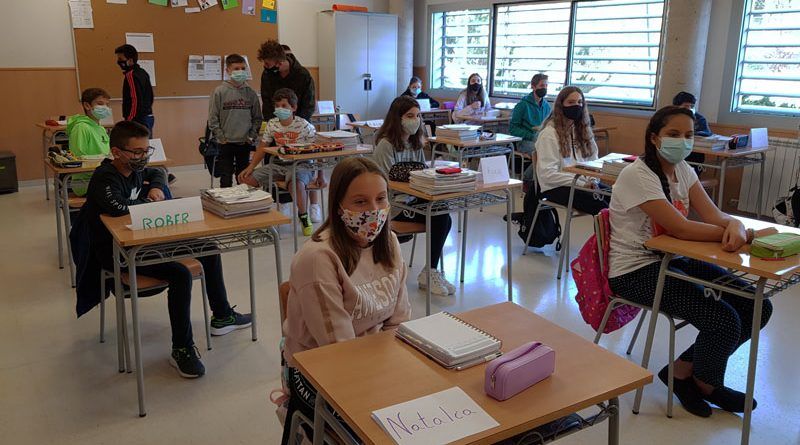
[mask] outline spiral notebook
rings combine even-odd
[[[429,316],[401,323],[396,332],[396,336],[430,357],[446,368],[462,368],[488,361],[499,356],[502,342],[498,339],[474,326],[447,312],[441,312]]]

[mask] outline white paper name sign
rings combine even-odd
[[[410,401],[374,411],[372,417],[398,445],[412,444],[417,445],[439,445],[451,442],[500,425],[462,390],[458,386]]]
[[[320,115],[324,115],[335,114],[335,109],[333,101],[318,101],[318,110]]]
[[[188,223],[195,221],[203,221],[204,215],[201,200],[199,196],[186,198],[175,199],[130,206],[129,210],[132,222],[131,226],[132,230],[138,230],[156,228]]]
[[[505,156],[493,156],[489,157],[481,158],[479,167],[482,176],[483,184],[500,183],[509,182],[509,173]]]
[[[769,146],[768,132],[768,128],[752,128],[750,136],[750,146],[753,148],[760,148]]]
[[[431,110],[431,106],[430,99],[417,99],[418,102],[420,106],[420,111],[429,111]]]

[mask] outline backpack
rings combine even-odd
[[[610,240],[610,224],[608,209],[603,209],[595,219],[595,233],[586,242],[581,249],[579,255],[571,263],[571,269],[578,292],[575,297],[584,321],[597,331],[599,328],[610,301],[614,296],[608,281],[609,248]],[[624,326],[638,315],[640,308],[626,305],[619,305],[611,312],[603,333],[610,333]],[[606,242],[602,242],[602,252],[599,251],[597,233]]]
[[[558,214],[555,209],[540,209],[535,226],[531,227],[538,204],[541,197],[538,186],[535,181],[526,181],[527,183],[523,206],[523,214],[520,223],[520,227],[518,234],[523,241],[527,240],[529,230],[533,230],[529,246],[539,248],[556,242],[556,251],[561,249],[560,237],[561,235],[561,227]]]
[[[791,188],[786,195],[778,198],[772,210],[773,216],[776,222],[779,224],[796,227],[800,224],[800,186],[796,185]]]
[[[220,147],[217,141],[211,137],[211,131],[207,124],[204,137],[197,139],[199,140],[198,151],[204,159],[204,164],[206,168],[213,177],[218,178],[221,176],[219,170],[216,166],[220,152]]]

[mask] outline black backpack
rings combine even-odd
[[[210,129],[207,124],[204,137],[199,138],[199,144],[198,149],[201,155],[204,159],[204,163],[206,168],[213,177],[218,178],[221,176],[216,165],[220,152],[220,148],[218,142],[212,138]]]
[[[536,225],[532,227],[533,233],[531,237],[529,246],[540,248],[555,242],[557,251],[561,249],[561,244],[560,240],[561,232],[561,227],[559,217],[557,211],[552,209],[540,209],[537,219]],[[523,207],[523,213],[520,221],[520,227],[518,234],[523,241],[527,240],[528,235],[528,231],[531,226],[538,203],[541,198],[538,185],[533,181],[527,181],[527,191],[524,198]]]

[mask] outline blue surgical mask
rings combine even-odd
[[[661,145],[658,150],[659,155],[665,160],[671,164],[676,164],[684,160],[692,151],[694,140],[692,139],[684,138],[662,137],[661,140]]]
[[[419,95],[421,92],[421,88],[415,88],[410,90],[410,92],[415,96]]]
[[[247,72],[243,70],[235,70],[237,71],[233,71],[230,75],[230,78],[234,81],[238,83],[241,83],[246,81],[248,76],[247,77]]]
[[[108,118],[112,115],[112,110],[107,106],[99,105],[92,108],[91,113],[96,119],[101,120]]]
[[[275,116],[280,120],[286,120],[292,117],[293,113],[292,110],[285,108],[275,108],[274,113]]]

